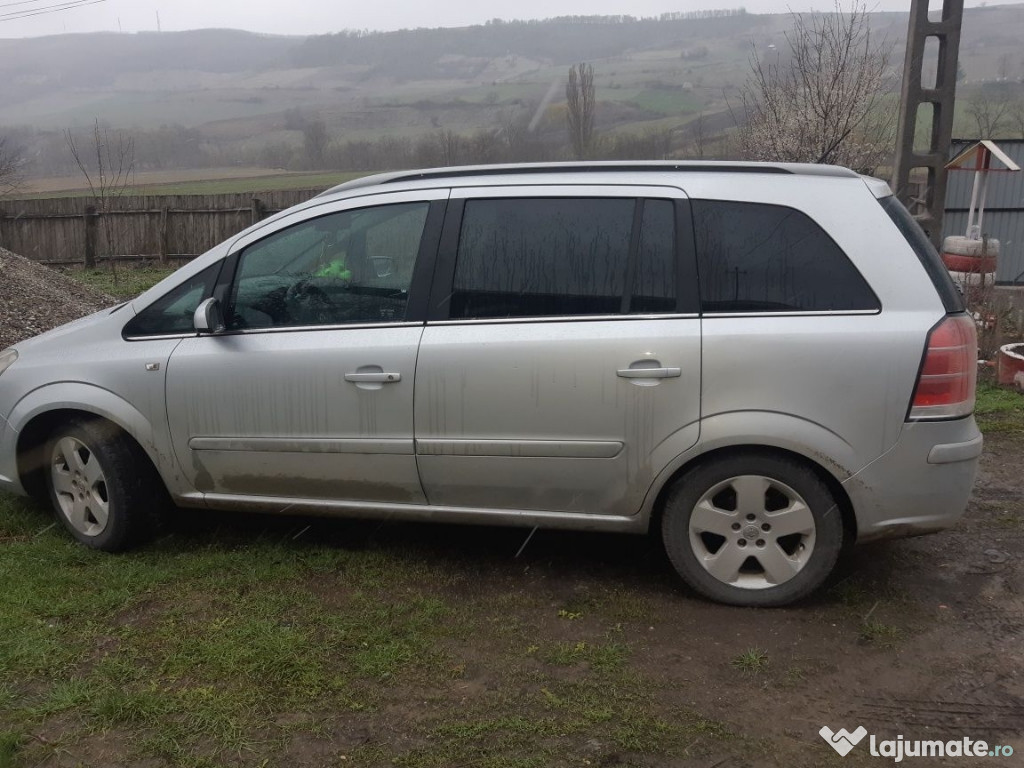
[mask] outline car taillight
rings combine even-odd
[[[974,321],[968,314],[949,315],[930,331],[908,418],[909,420],[958,418],[969,414],[974,410],[977,370],[977,333]]]

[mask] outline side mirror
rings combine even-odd
[[[218,300],[214,298],[208,298],[201,302],[195,311],[193,319],[194,329],[199,333],[207,333],[209,334],[218,333],[224,330],[224,323],[220,305]]]

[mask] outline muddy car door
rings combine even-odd
[[[695,278],[677,254],[693,252],[689,212],[683,191],[672,187],[556,185],[453,190],[442,241],[429,319],[421,345],[416,386],[416,434],[421,476],[430,504],[509,510],[539,510],[568,514],[632,515],[638,512],[655,476],[666,464],[695,443],[699,434],[701,341]]]
[[[423,502],[412,441],[414,364],[422,331],[425,296],[448,190],[433,190],[422,193],[379,194],[308,209],[247,237],[233,247],[234,272],[223,292],[223,329],[183,340],[172,355],[167,372],[168,417],[175,452],[187,476],[209,503],[234,503],[251,497],[369,502]]]

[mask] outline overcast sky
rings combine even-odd
[[[0,0],[0,37],[18,37],[104,30],[129,32],[157,30],[157,14],[164,31],[216,27],[236,28],[268,33],[293,34],[315,34],[351,29],[372,29],[387,30],[412,27],[457,26],[480,23],[492,18],[526,19],[575,14],[606,14],[655,15],[663,12],[744,7],[751,13],[785,12],[789,6],[794,10],[827,10],[833,7],[831,0],[674,0],[481,0],[440,3],[421,0],[276,0],[270,3],[265,0]],[[910,0],[867,0],[874,10],[909,10]],[[60,10],[60,6],[87,1],[92,4]],[[26,17],[20,15],[39,11],[45,12]]]

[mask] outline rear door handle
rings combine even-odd
[[[344,378],[347,382],[361,383],[386,383],[399,382],[401,379],[401,374],[396,372],[385,372],[365,372],[345,373]]]
[[[619,377],[630,379],[659,379],[681,377],[681,368],[675,367],[657,367],[653,368],[639,367],[635,368],[620,369],[616,372]]]

